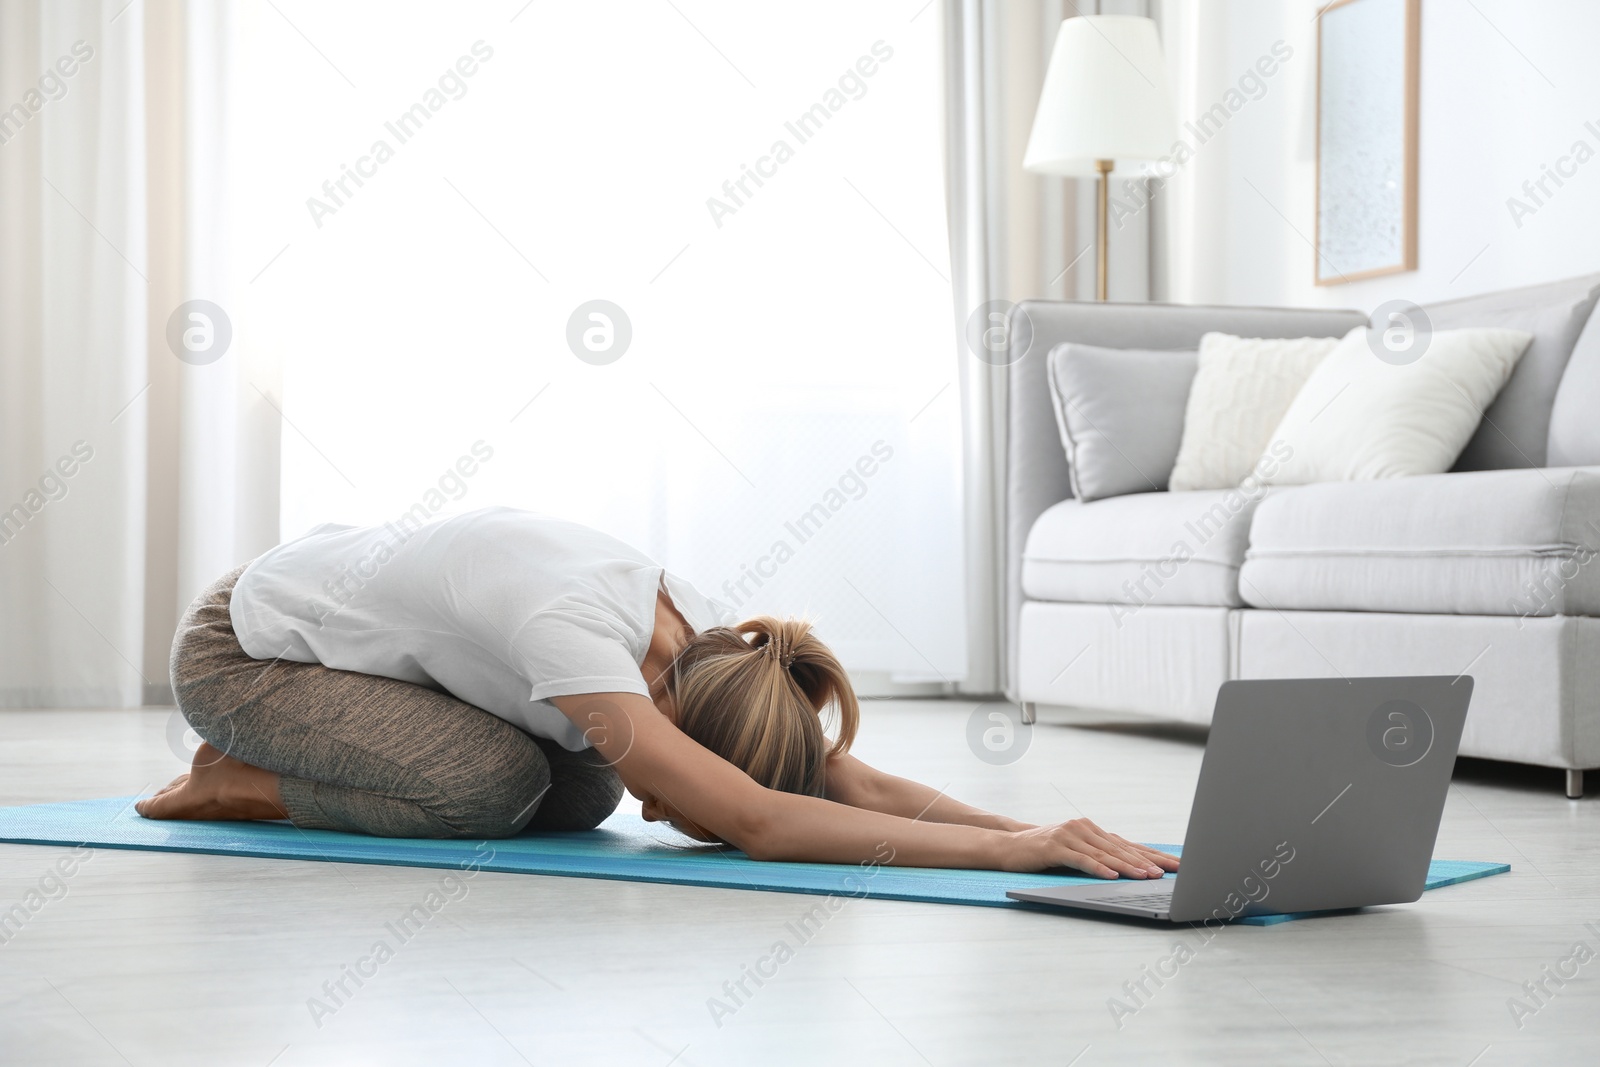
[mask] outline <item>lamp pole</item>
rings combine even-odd
[[[1109,241],[1108,218],[1108,195],[1109,179],[1115,163],[1109,159],[1097,159],[1095,164],[1098,175],[1097,186],[1097,260],[1096,301],[1105,302],[1108,298],[1108,247]]]

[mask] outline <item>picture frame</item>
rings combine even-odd
[[[1420,50],[1420,0],[1333,0],[1320,9],[1317,21],[1315,285],[1328,286],[1417,269],[1417,199]]]

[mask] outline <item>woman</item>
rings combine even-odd
[[[1178,860],[1104,832],[1086,819],[1040,828],[969,807],[927,787],[874,770],[848,753],[858,722],[858,703],[842,666],[804,622],[761,617],[733,626],[728,611],[629,546],[582,525],[506,508],[488,508],[447,519],[378,527],[322,526],[226,575],[198,598],[180,626],[170,660],[175,699],[204,742],[190,772],[136,807],[150,819],[287,819],[297,826],[411,837],[502,837],[524,830],[589,830],[615,810],[625,786],[642,804],[645,819],[667,821],[693,838],[731,843],[756,859],[856,863],[887,854],[899,865],[1031,871],[1068,866],[1102,877],[1158,877]],[[820,717],[830,707],[838,713],[837,741],[828,742]]]

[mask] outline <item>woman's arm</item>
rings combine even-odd
[[[851,807],[825,799],[770,791],[678,730],[647,698],[636,694],[606,693],[552,698],[555,705],[580,728],[635,796],[658,796],[687,819],[746,852],[753,859],[1029,871],[1068,866],[1101,877],[1147,877],[1176,866],[1176,860],[1105,833],[1086,820],[1014,832],[977,826],[929,822]]]
[[[829,759],[826,793],[828,799],[850,806],[930,822],[973,826],[1005,831],[1034,830],[1033,825],[967,805],[923,784],[877,770],[852,755],[846,753]]]

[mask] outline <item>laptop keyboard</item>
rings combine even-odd
[[[1114,903],[1119,905],[1140,908],[1165,909],[1170,906],[1173,894],[1169,891],[1138,894],[1118,893],[1100,894],[1092,897],[1085,895],[1084,899]]]

